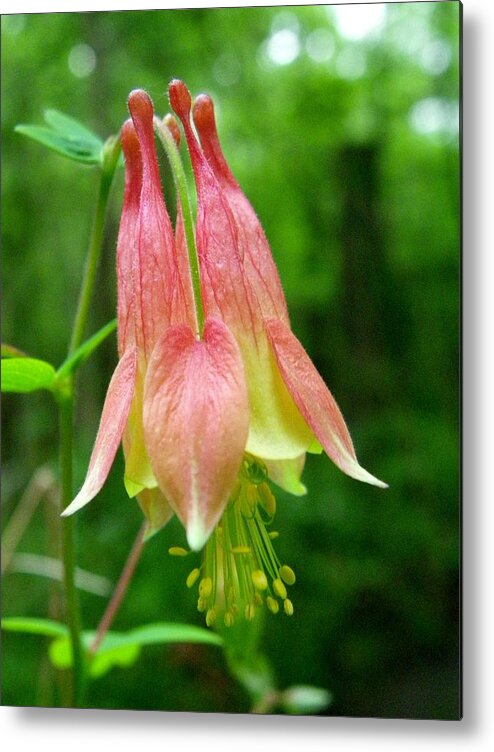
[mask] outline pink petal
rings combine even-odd
[[[230,170],[221,149],[216,128],[213,100],[208,96],[203,94],[196,98],[193,109],[193,117],[204,154],[229,204],[236,226],[239,252],[242,259],[245,273],[261,308],[264,317],[273,316],[279,318],[288,324],[288,312],[279,276],[264,232],[254,210],[242,191]]]
[[[240,329],[254,336],[256,331],[262,331],[261,312],[249,287],[242,266],[238,241],[236,224],[225,196],[217,180],[203,154],[192,130],[190,121],[191,101],[190,95],[183,82],[174,79],[169,86],[170,103],[183,124],[196,183],[198,204],[197,212],[196,237],[202,281],[202,296],[206,315],[219,315],[233,331]]]
[[[201,273],[203,302],[206,314],[221,317],[235,337],[242,353],[248,386],[251,418],[247,451],[264,459],[292,459],[305,452],[312,438],[311,432],[285,387],[274,360],[265,330],[262,309],[270,310],[266,297],[259,292],[259,286],[247,272],[246,253],[256,254],[256,248],[249,250],[245,248],[251,228],[242,241],[239,225],[230,205],[224,177],[221,185],[211,166],[206,159],[192,130],[190,121],[191,97],[183,82],[174,79],[169,86],[170,101],[184,128],[197,187],[198,203],[196,234]]]
[[[163,198],[154,140],[153,105],[148,95],[143,90],[134,90],[129,96],[129,107],[139,142],[142,159],[142,185],[136,231],[136,249],[133,275],[136,303],[136,316],[138,345],[149,357],[156,342],[168,325],[176,323],[188,323],[187,307],[184,298],[184,290],[179,281],[175,242],[173,231]]]
[[[118,316],[118,341],[119,355],[121,356],[128,345],[133,344],[135,339],[135,315],[134,292],[132,272],[136,250],[136,229],[139,210],[142,179],[142,164],[139,145],[133,124],[131,120],[127,120],[121,128],[121,140],[125,161],[125,183],[123,203],[117,245]]]
[[[288,327],[277,319],[267,319],[266,328],[275,356],[279,368],[286,385],[296,405],[328,455],[341,470],[351,477],[381,487],[388,487],[385,483],[377,479],[360,466],[357,460],[352,441],[343,417],[334,399],[303,347]]]
[[[197,332],[198,328],[195,306],[187,244],[186,242],[182,208],[179,200],[178,202],[175,229],[175,240],[177,257],[178,279],[181,286],[187,312],[186,321]]]
[[[132,348],[126,352],[117,365],[109,385],[102,413],[97,436],[91,457],[87,474],[83,486],[75,498],[61,515],[67,516],[79,510],[95,497],[101,489],[108,475],[114,460],[127,420],[134,391],[136,372],[136,349]]]
[[[238,474],[247,437],[249,408],[241,356],[235,340],[223,322],[210,317],[206,322],[202,340],[197,340],[188,326],[178,325],[170,328],[158,342],[149,363],[145,386],[143,419],[146,443],[153,470],[163,493],[186,529],[189,546],[197,550],[203,546],[223,511]]]

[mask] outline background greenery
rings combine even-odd
[[[458,335],[459,323],[459,3],[451,2],[387,4],[379,27],[356,22],[349,32],[342,15],[330,6],[34,15],[2,17],[2,78],[3,340],[58,366],[65,356],[95,200],[96,173],[53,154],[13,131],[17,123],[41,123],[45,107],[57,108],[83,121],[103,137],[117,132],[126,115],[126,96],[134,86],[148,89],[159,112],[167,111],[166,83],[174,75],[185,80],[194,95],[205,90],[215,98],[223,147],[234,172],[258,212],[278,263],[294,328],[335,395],[347,419],[362,465],[391,484],[384,493],[341,475],[326,457],[308,457],[304,478],[310,493],[299,500],[278,494],[279,555],[297,570],[293,619],[267,618],[264,643],[281,687],[303,683],[328,687],[335,697],[328,714],[451,719],[459,715],[458,561],[459,557]],[[136,667],[116,670],[92,685],[88,702],[94,707],[247,712],[249,700],[226,672],[221,652],[210,646],[148,647]],[[38,468],[56,471],[57,412],[47,393],[6,396],[3,401],[3,521],[6,525]],[[156,619],[202,623],[192,595],[183,584],[191,562],[169,558],[167,548],[185,543],[183,531],[175,521],[149,542],[114,627],[125,630]],[[78,517],[78,562],[83,568],[115,581],[142,520],[136,504],[125,497],[120,456],[103,491]],[[3,704],[58,705],[61,691],[41,637],[7,634],[3,636]],[[76,483],[82,483],[108,381],[117,360],[113,336],[81,370],[76,430]],[[61,616],[59,584],[35,572],[24,573],[18,555],[3,577],[3,615]],[[115,183],[107,226],[106,243],[87,335],[115,316],[114,254],[122,190],[122,174]],[[57,556],[56,508],[49,492],[35,510],[16,553]],[[106,603],[104,597],[81,590],[84,628],[95,628]]]

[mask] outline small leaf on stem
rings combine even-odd
[[[87,164],[100,164],[102,160],[102,154],[103,142],[98,136],[77,120],[58,111],[49,109],[45,111],[45,120],[49,127],[43,126],[19,124],[14,130],[28,137],[67,158]]]
[[[1,387],[1,392],[7,392],[28,393],[40,389],[52,390],[55,374],[55,370],[52,365],[42,360],[26,357],[13,357],[2,360]]]

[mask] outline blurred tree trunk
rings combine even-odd
[[[343,357],[346,362],[345,376],[349,393],[353,395],[359,412],[361,408],[371,410],[394,398],[393,393],[397,384],[397,373],[393,366],[405,346],[404,337],[406,330],[406,295],[402,295],[395,282],[386,252],[385,235],[386,224],[380,204],[380,143],[348,144],[342,149],[338,162],[339,188],[342,204],[340,236],[341,260],[341,277],[339,291],[339,329],[343,336]]]

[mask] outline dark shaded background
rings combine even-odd
[[[455,2],[388,4],[380,26],[372,28],[366,5],[358,8],[361,20],[367,15],[369,34],[357,18],[350,33],[334,8],[308,7],[38,15],[2,17],[3,340],[58,365],[65,356],[95,199],[97,174],[48,152],[12,131],[17,123],[41,123],[43,110],[51,106],[79,118],[104,137],[117,131],[126,116],[126,96],[134,86],[148,89],[159,112],[167,111],[166,82],[175,75],[185,80],[194,94],[207,90],[216,100],[221,140],[233,171],[258,212],[280,270],[294,328],[335,395],[347,419],[362,465],[391,484],[385,493],[343,477],[325,457],[309,457],[303,478],[310,492],[301,500],[278,494],[278,551],[297,570],[293,619],[268,619],[263,643],[282,687],[295,683],[324,685],[335,695],[329,714],[452,719],[459,716],[458,625],[458,398],[459,245],[458,70],[459,4]],[[147,648],[136,667],[115,671],[92,685],[88,701],[95,707],[247,712],[248,699],[227,673],[218,649],[180,646]],[[56,469],[57,433],[56,410],[47,394],[7,395],[3,401],[3,520],[6,524],[39,466]],[[169,558],[168,546],[184,544],[184,532],[175,520],[149,543],[114,627],[122,630],[156,619],[202,623],[191,592],[183,584],[191,563]],[[142,519],[136,505],[125,497],[120,456],[102,493],[78,518],[79,566],[115,581]],[[41,638],[7,634],[3,638],[3,704],[59,704],[59,688]],[[108,341],[81,371],[76,434],[76,483],[82,483],[108,381],[116,362],[115,339]],[[19,572],[14,563],[3,579],[3,615],[60,616],[59,585],[39,574]],[[114,255],[123,175],[115,185],[88,335],[115,315]],[[17,552],[56,556],[55,505],[42,501],[20,543]],[[84,627],[95,628],[106,603],[103,597],[82,591]]]

